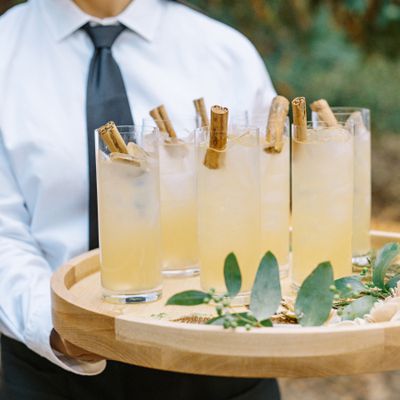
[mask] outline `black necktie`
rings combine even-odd
[[[110,120],[112,120],[118,125],[133,125],[133,120],[122,76],[118,65],[112,55],[111,48],[114,42],[126,27],[121,25],[115,26],[91,26],[87,24],[81,28],[88,34],[94,45],[95,51],[90,64],[87,89],[86,111],[87,115],[87,133],[89,172],[89,249],[93,249],[98,247],[98,222],[95,153],[95,139],[94,130]]]

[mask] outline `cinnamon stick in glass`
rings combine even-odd
[[[167,130],[163,120],[162,119],[158,109],[158,107],[153,109],[149,112],[150,115],[153,119],[157,126],[161,133],[162,132],[167,132]]]
[[[211,122],[209,136],[209,145],[207,149],[204,161],[205,166],[211,169],[216,169],[220,168],[223,164],[224,153],[222,152],[225,150],[227,142],[228,120],[228,109],[217,105],[216,105],[211,108]]]
[[[328,126],[333,127],[338,125],[338,122],[328,103],[325,99],[321,99],[311,103],[310,108],[315,112],[318,114],[318,119],[323,122]]]
[[[112,153],[117,153],[128,154],[128,150],[126,144],[119,131],[117,127],[112,120],[104,125],[97,129],[101,138],[107,146]]]
[[[307,120],[306,99],[303,97],[297,97],[292,101],[293,123],[296,127],[297,136],[300,141],[306,140],[307,136]]]
[[[289,101],[284,97],[278,95],[273,99],[270,110],[268,119],[266,135],[266,139],[267,145],[264,150],[269,153],[280,153],[283,148],[283,137],[286,119],[289,109]]]
[[[206,109],[205,104],[204,98],[198,98],[200,99],[196,99],[193,101],[197,114],[200,116],[201,120],[201,126],[204,127],[209,126],[209,121]]]
[[[165,126],[165,130],[172,139],[178,138],[177,137],[177,136],[167,112],[164,106],[165,105],[159,105],[161,106],[157,107],[158,112]]]

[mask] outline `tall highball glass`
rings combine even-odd
[[[198,205],[199,247],[201,274],[201,285],[204,290],[214,289],[219,293],[225,293],[224,275],[223,271],[225,258],[231,252],[236,254],[242,273],[242,288],[237,302],[247,303],[249,294],[261,256],[261,237],[260,174],[259,129],[250,127],[234,127],[228,135],[228,140],[225,149],[218,151],[220,166],[215,169],[211,169],[204,164],[209,141],[209,133],[207,129],[197,129],[198,161]]]
[[[330,261],[334,267],[335,278],[351,275],[352,271],[352,225],[353,203],[353,128],[342,124],[335,127],[327,127],[324,123],[310,124],[305,128],[293,125],[292,130],[292,251],[293,260],[292,275],[294,286],[300,285],[303,281],[320,262]]]
[[[368,256],[371,249],[370,235],[371,213],[371,139],[370,110],[365,108],[347,107],[332,107],[332,110],[338,121],[344,123],[349,122],[354,124],[354,198],[353,221],[353,264],[357,265],[364,266],[368,263]]]
[[[260,161],[261,171],[260,175],[261,195],[262,241],[262,247],[263,251],[271,251],[276,257],[278,261],[280,269],[280,274],[282,278],[287,277],[289,273],[289,235],[290,213],[290,128],[289,117],[286,120],[282,137],[282,149],[278,152],[268,151],[269,145],[266,138],[267,115],[259,114],[252,116],[251,126],[257,126],[260,130]]]
[[[104,299],[109,302],[126,303],[144,302],[157,300],[161,294],[161,251],[159,173],[157,135],[153,128],[143,128],[139,126],[122,126],[117,127],[129,149],[133,148],[132,154],[112,153],[99,136],[96,130],[97,144],[97,171],[101,276]]]
[[[197,223],[196,169],[195,138],[194,130],[200,126],[200,120],[195,116],[186,116],[184,117],[177,117],[171,121],[177,137],[173,139],[165,132],[159,132],[160,180],[161,213],[162,247],[162,266],[164,276],[171,277],[193,276],[199,274],[199,265]],[[144,120],[145,125],[157,124],[158,121]]]

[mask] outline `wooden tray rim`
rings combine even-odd
[[[400,321],[398,322],[386,322],[349,326],[348,325],[334,326],[302,327],[298,325],[274,325],[273,329],[269,328],[259,328],[248,331],[240,327],[235,330],[235,333],[245,332],[248,336],[264,334],[275,335],[282,335],[283,333],[287,335],[313,335],[317,332],[320,334],[330,334],[345,331],[370,331],[400,327]],[[114,314],[105,312],[101,313],[89,308],[76,303],[74,297],[67,288],[63,280],[67,279],[65,271],[75,271],[76,266],[83,261],[88,262],[99,257],[99,250],[97,249],[78,256],[72,259],[58,270],[53,276],[51,282],[52,291],[65,301],[69,300],[74,306],[92,313],[116,319]],[[201,324],[185,324],[185,323],[140,317],[135,317],[131,314],[127,315],[119,315],[117,319],[146,325],[161,326],[165,329],[170,330],[204,331],[217,332],[221,332],[221,327]],[[400,233],[394,232],[377,231],[372,230],[371,235],[384,238],[389,236],[400,240]],[[99,272],[97,267],[88,268],[85,274],[78,274],[81,280],[90,275]],[[76,284],[76,276],[74,276]],[[224,330],[225,334],[228,331]]]

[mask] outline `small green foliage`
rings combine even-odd
[[[317,326],[321,325],[327,320],[332,309],[334,294],[330,288],[333,284],[333,269],[330,262],[325,262],[318,265],[316,269],[305,279],[299,290],[295,304],[295,312],[299,321],[302,326]]]
[[[318,326],[324,324],[329,316],[333,306],[342,320],[352,320],[356,318],[361,318],[368,314],[376,301],[389,296],[400,280],[400,265],[393,263],[400,253],[400,244],[390,242],[376,253],[371,254],[370,264],[364,267],[360,274],[333,280],[333,269],[330,262],[321,263],[315,269],[304,281],[299,290],[295,304],[295,314],[299,323],[303,326]],[[224,266],[224,274],[227,293],[217,294],[214,288],[206,292],[195,290],[185,291],[174,295],[167,301],[166,305],[175,305],[192,306],[209,303],[214,306],[217,316],[209,320],[206,324],[222,326],[226,329],[234,329],[238,327],[244,327],[247,331],[252,328],[269,327],[273,326],[271,318],[277,311],[281,302],[281,291],[278,262],[272,253],[268,252],[263,257],[257,271],[250,298],[250,311],[236,313],[230,302],[240,291],[242,281],[240,269],[235,255],[231,253],[227,256]]]
[[[387,271],[393,262],[400,253],[400,244],[395,242],[387,244],[377,252],[376,258],[373,267],[373,280],[374,285],[382,289],[386,290],[385,283],[385,276]]]
[[[239,293],[241,288],[242,280],[241,274],[237,259],[234,253],[230,253],[225,259],[224,270],[224,275],[225,283],[229,297],[233,298]]]
[[[388,289],[388,290],[396,288],[397,285],[400,280],[400,274],[398,274],[389,279],[389,280],[386,284],[386,289]]]
[[[352,297],[359,294],[363,292],[367,289],[361,281],[360,277],[354,276],[346,277],[335,280],[335,287],[337,291],[341,298],[347,298]]]
[[[270,319],[267,319],[260,321],[260,324],[264,327],[273,327],[273,324],[271,320]]]
[[[207,325],[218,325],[222,326],[224,322],[224,317],[222,316],[218,316],[211,319],[206,322]]]
[[[255,317],[259,320],[268,319],[276,313],[281,301],[281,290],[279,272],[279,266],[275,257],[271,252],[267,252],[262,259],[259,265],[251,292],[250,309]]]
[[[227,313],[223,315],[214,318],[208,321],[207,324],[212,325],[217,325],[224,326],[225,329],[231,328],[234,329],[237,327],[244,327],[248,325],[252,327],[268,326],[273,326],[272,323],[268,320],[265,321],[259,322],[254,316],[247,312],[243,312],[241,313]],[[271,325],[268,325],[268,321],[271,323]],[[265,325],[262,324],[265,323]]]
[[[202,304],[210,298],[209,294],[201,291],[193,290],[189,290],[174,295],[168,299],[166,305],[194,306]]]
[[[355,300],[350,304],[343,308],[342,313],[342,320],[353,320],[357,318],[362,318],[365,314],[369,313],[369,312],[374,304],[378,299],[377,297],[370,295],[366,295],[368,296],[361,297]]]

